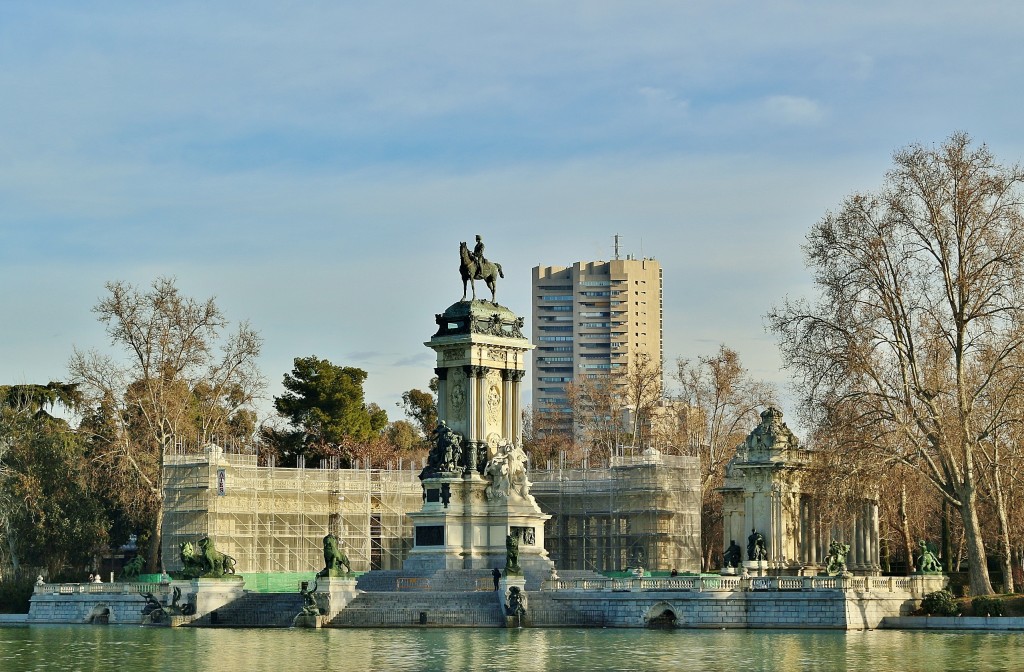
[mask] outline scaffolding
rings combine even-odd
[[[652,570],[700,571],[700,524],[701,502],[698,458],[663,455],[656,450],[647,450],[643,455],[614,457],[607,468],[531,471],[532,493],[544,512],[552,515],[545,528],[545,547],[559,569],[605,572],[621,571],[638,566]]]
[[[286,468],[258,466],[256,454],[210,446],[200,453],[174,450],[164,455],[163,559],[167,571],[181,570],[180,544],[209,534],[220,551],[236,558],[238,573],[306,573],[323,568],[322,539],[329,532],[339,536],[354,571],[401,568],[412,547],[413,527],[407,513],[421,509],[424,497],[417,464],[401,469]],[[653,570],[700,571],[700,490],[698,458],[669,456],[650,450],[639,456],[614,457],[607,468],[572,470],[531,470],[532,493],[543,511],[552,515],[545,528],[545,547],[558,568],[610,572],[638,566]]]
[[[258,466],[256,454],[226,451],[216,446],[207,446],[200,454],[178,450],[165,454],[163,472],[164,504],[162,553],[167,571],[181,570],[180,544],[209,535],[219,551],[236,558],[238,573],[286,573],[318,571],[324,566],[322,540],[329,532],[338,535],[354,571],[400,568],[412,545],[412,524],[406,513],[421,508],[422,490],[414,464],[399,470],[310,468],[285,468]]]

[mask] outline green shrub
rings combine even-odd
[[[971,605],[973,615],[978,616],[1004,616],[1004,611],[1003,601],[998,598],[989,596],[979,596],[972,599]]]
[[[952,594],[947,590],[941,590],[926,595],[922,601],[921,609],[926,615],[943,616],[954,616],[960,613],[960,608]]]
[[[34,579],[27,576],[16,578],[9,577],[0,582],[0,613],[11,613],[26,614],[29,610],[31,596],[34,590]]]

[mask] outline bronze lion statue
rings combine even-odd
[[[317,574],[317,577],[321,577],[340,576],[351,573],[350,561],[341,548],[341,543],[338,537],[332,533],[328,533],[323,539],[323,549],[325,565],[324,569]]]

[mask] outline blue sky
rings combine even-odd
[[[506,272],[498,300],[528,317],[531,267],[610,257],[616,232],[626,253],[657,257],[665,271],[665,347],[667,357],[709,355],[722,341],[737,349],[752,373],[785,386],[787,377],[762,317],[771,304],[812,291],[799,247],[810,226],[852,191],[878,188],[894,150],[912,142],[937,143],[964,129],[1010,164],[1020,160],[1024,11],[1012,2],[588,2],[166,2],[2,2],[0,15],[0,384],[64,379],[71,348],[106,347],[104,332],[90,311],[110,279],[142,284],[169,274],[193,297],[215,296],[229,319],[248,319],[266,340],[261,365],[274,395],[293,358],[312,354],[368,370],[367,397],[391,410],[403,390],[427,385],[433,354],[421,344],[433,333],[433,315],[461,297],[456,244],[480,233]]]

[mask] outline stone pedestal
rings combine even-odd
[[[421,573],[429,573],[442,569],[504,569],[506,560],[506,537],[512,533],[519,539],[519,565],[527,572],[542,572],[546,577],[553,566],[543,546],[544,522],[551,516],[541,513],[532,497],[489,498],[487,490],[492,483],[478,474],[470,474],[465,477],[451,478],[445,477],[424,479],[423,485],[428,497],[421,511],[410,513],[416,530],[415,544],[405,564],[406,569],[414,569]]]
[[[437,353],[439,424],[427,466],[420,475],[425,497],[420,511],[410,513],[415,529],[414,546],[403,569],[423,575],[442,570],[504,569],[506,562],[506,539],[510,534],[518,540],[519,565],[525,573],[539,574],[538,581],[548,576],[553,565],[544,549],[544,523],[550,516],[541,512],[530,492],[525,452],[521,448],[520,385],[525,372],[525,357],[532,347],[522,333],[523,320],[506,308],[487,301],[460,301],[435,317],[438,329],[427,345]]]
[[[349,604],[357,596],[356,579],[352,577],[322,577],[317,580],[317,588],[314,595],[324,620],[329,622]]]
[[[191,580],[192,591],[195,596],[196,612],[195,616],[198,618],[211,613],[244,595],[244,581],[241,577],[220,579],[200,578]]]
[[[510,628],[523,627],[528,627],[531,622],[527,595],[525,587],[526,581],[522,575],[504,575],[499,582],[499,589],[496,593],[499,605],[505,615],[506,627]],[[510,615],[507,611],[505,606],[509,604],[513,587],[518,589],[519,593],[527,600],[526,613],[520,616],[516,615]]]
[[[753,577],[762,577],[767,575],[769,566],[769,562],[765,560],[748,560],[743,562],[743,567],[748,574]]]

